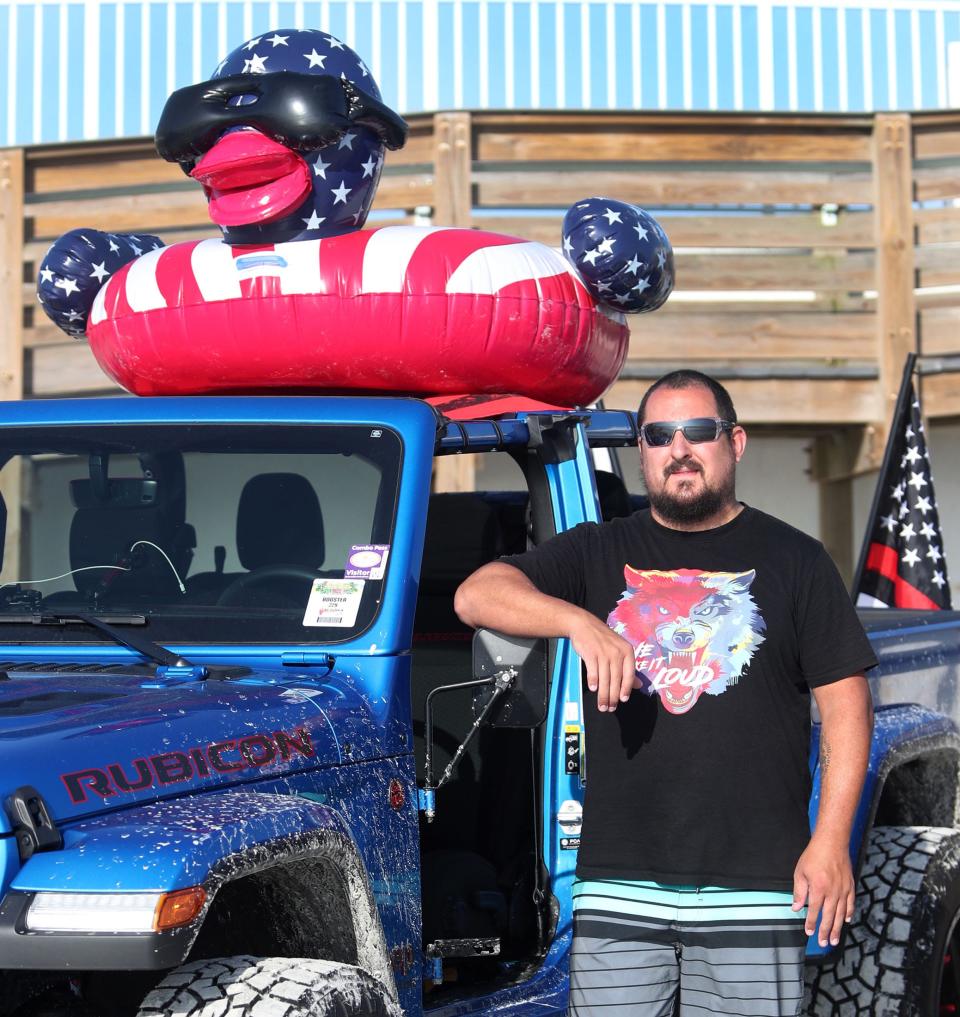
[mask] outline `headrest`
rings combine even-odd
[[[472,572],[505,552],[495,507],[474,493],[445,493],[432,495],[429,501],[421,577],[421,588],[429,592],[451,592]]]
[[[193,528],[185,524],[185,476],[183,459],[179,452],[143,453],[139,458],[141,476],[109,477],[108,457],[98,464],[91,457],[91,478],[70,481],[71,496],[76,507],[70,529],[70,563],[73,570],[125,561],[133,570],[121,573],[100,569],[74,572],[76,590],[85,594],[110,590],[122,595],[166,595],[177,590],[177,580],[167,560],[154,549],[141,545],[131,555],[130,548],[136,541],[148,541],[162,548],[182,578],[188,569],[196,541]]]
[[[297,565],[310,569],[319,569],[323,563],[325,552],[323,520],[320,505],[314,488],[304,476],[291,473],[270,473],[253,476],[244,486],[238,506],[236,536],[238,557],[242,566],[249,571],[273,565]]]

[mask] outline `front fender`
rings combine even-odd
[[[327,860],[345,886],[350,902],[359,965],[380,979],[395,996],[396,990],[381,923],[365,867],[342,816],[329,806],[293,796],[239,790],[170,800],[86,820],[63,830],[64,849],[33,855],[20,870],[0,908],[0,955],[4,967],[110,969],[158,969],[176,966],[187,956],[211,903],[223,883],[302,859],[315,858]],[[208,892],[204,912],[188,927],[168,933],[106,934],[27,933],[14,911],[22,917],[35,894],[43,891],[101,893],[165,892],[200,885]]]

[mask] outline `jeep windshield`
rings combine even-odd
[[[5,491],[21,489],[21,518],[6,504],[0,512],[6,536],[0,591],[0,613],[5,641],[101,642],[103,634],[68,620],[82,614],[146,624],[150,640],[168,643],[339,643],[356,637],[372,624],[380,605],[396,505],[403,445],[393,429],[352,424],[298,426],[205,424],[184,426],[152,425],[5,428],[0,456]]]

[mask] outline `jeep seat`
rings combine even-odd
[[[70,527],[69,546],[71,569],[76,571],[73,578],[77,593],[88,596],[96,593],[124,598],[169,600],[180,597],[175,569],[181,580],[189,568],[196,542],[194,528],[185,522],[184,464],[179,453],[164,453],[140,459],[145,475],[157,481],[156,502],[150,505],[120,505],[106,498],[101,502],[91,494],[90,480],[73,481],[71,486],[77,505]],[[115,564],[122,565],[129,571],[114,571],[89,567]],[[169,557],[170,563],[157,551],[140,541],[156,545]],[[58,600],[69,599],[73,594],[53,594]]]
[[[264,473],[251,477],[242,490],[237,513],[236,540],[238,558],[242,567],[251,572],[261,568],[288,565],[317,570],[322,566],[325,553],[323,516],[317,495],[311,483],[299,473]]]
[[[319,500],[311,483],[301,474],[276,472],[253,475],[245,484],[238,503],[236,522],[236,544],[237,556],[246,573],[203,572],[189,578],[187,585],[191,599],[197,602],[214,602],[232,585],[261,569],[285,567],[315,572],[322,566],[325,553],[324,522]]]

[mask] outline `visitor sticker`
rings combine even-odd
[[[389,549],[389,545],[362,544],[351,546],[344,572],[345,578],[353,579],[358,578],[374,580],[382,580],[384,576]]]
[[[349,627],[355,624],[365,585],[365,579],[348,579],[325,578],[314,580],[302,624],[309,627]]]

